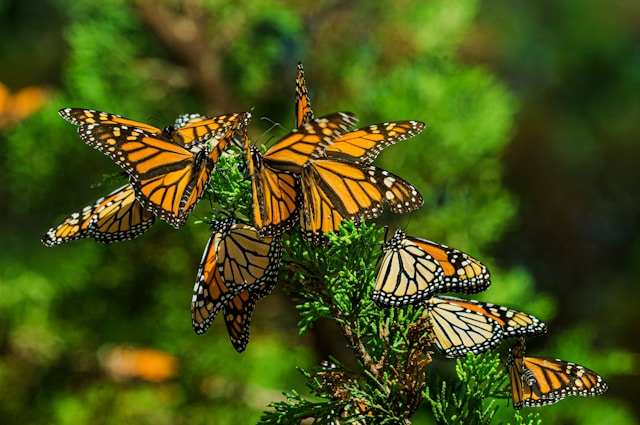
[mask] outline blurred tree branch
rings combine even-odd
[[[153,1],[137,1],[135,10],[169,54],[183,64],[188,71],[193,84],[193,89],[201,95],[207,109],[236,111],[240,109],[230,89],[231,85],[226,82],[222,70],[222,64],[230,52],[231,40],[237,38],[242,26],[238,25],[235,19],[227,20],[216,20],[204,6],[200,0],[184,1],[180,11],[174,10],[164,3]],[[209,28],[215,28],[215,36],[209,32]]]

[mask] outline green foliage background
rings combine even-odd
[[[285,134],[260,116],[292,128],[295,64],[302,60],[316,116],[344,109],[358,114],[362,125],[405,118],[425,121],[428,127],[420,136],[387,149],[376,163],[415,184],[425,197],[425,207],[412,215],[383,217],[383,222],[472,253],[490,267],[495,284],[480,298],[526,310],[550,324],[550,334],[530,343],[530,352],[576,361],[600,372],[610,384],[610,392],[595,399],[572,399],[536,411],[546,423],[637,423],[625,393],[637,386],[631,378],[638,348],[622,338],[636,312],[632,304],[639,249],[637,193],[627,186],[640,178],[631,172],[638,145],[631,142],[638,111],[629,98],[640,83],[638,56],[624,54],[638,34],[627,29],[640,15],[631,2],[617,1],[605,12],[576,1],[557,2],[547,30],[543,6],[471,1],[319,1],[304,6],[292,1],[89,1],[65,0],[36,3],[0,0],[0,80],[12,88],[47,83],[56,89],[46,108],[14,127],[0,131],[2,182],[0,285],[0,423],[167,423],[256,423],[268,402],[282,398],[281,392],[295,389],[305,394],[305,380],[294,368],[314,365],[342,341],[335,329],[318,326],[301,339],[295,325],[300,318],[289,298],[278,290],[257,306],[248,350],[239,356],[229,344],[224,326],[216,322],[206,336],[198,337],[191,330],[189,308],[195,273],[210,231],[193,220],[179,232],[160,222],[139,240],[106,246],[83,240],[51,249],[38,242],[43,233],[61,218],[109,192],[102,175],[120,171],[109,159],[87,147],[55,112],[62,107],[77,106],[113,112],[163,127],[184,112],[216,114],[253,109],[252,138],[263,144]],[[181,366],[178,378],[162,384],[112,380],[101,368],[98,352],[112,344],[157,348],[178,356]],[[580,243],[628,248],[625,258],[610,256],[626,272],[615,272]],[[542,226],[560,210],[571,233]],[[498,421],[515,423],[513,412],[508,406],[499,410]],[[454,362],[437,361],[432,368],[452,375]],[[429,411],[418,414],[415,423],[435,423]],[[580,226],[582,215],[570,202],[592,212]],[[601,193],[608,194],[603,203],[587,203]],[[596,194],[576,190],[585,182]],[[595,92],[598,96],[586,103],[581,96]],[[627,298],[620,312],[615,306],[618,298]],[[208,213],[204,201],[195,215]],[[617,217],[624,219],[618,227],[610,228]]]

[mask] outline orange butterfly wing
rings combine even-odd
[[[300,172],[304,164],[315,158],[322,156],[322,150],[341,134],[347,132],[350,127],[358,120],[352,113],[339,112],[320,118],[315,119],[299,128],[295,129],[286,136],[278,141],[264,153],[264,160],[270,167],[285,171]]]
[[[225,133],[215,137],[207,142],[206,151],[208,151],[206,158],[202,161],[200,147],[192,143],[190,148],[195,154],[197,164],[193,171],[194,178],[189,181],[189,185],[180,200],[179,210],[186,216],[195,206],[204,193],[206,188],[210,181],[211,174],[229,141],[233,140],[236,133],[246,132],[246,125],[249,119],[248,116],[240,128],[236,127],[228,129]],[[182,127],[176,131],[181,131],[186,127]]]
[[[247,125],[250,114],[237,113],[210,117],[197,114],[184,114],[178,117],[174,126],[167,126],[162,129],[131,119],[110,113],[80,108],[64,108],[58,112],[66,121],[78,126],[85,126],[94,124],[120,126],[136,128],[155,135],[162,135],[179,145],[186,146],[206,140],[216,133],[224,132],[237,126],[239,122]]]
[[[94,110],[79,108],[65,108],[60,110],[59,111],[59,115],[69,122],[77,126],[84,126],[93,124],[108,125],[122,125],[130,127],[134,127],[152,134],[159,134],[163,133],[163,130],[153,126],[138,121],[123,117],[119,115]]]
[[[488,317],[500,324],[503,331],[503,338],[512,337],[528,336],[529,337],[541,335],[547,332],[545,323],[533,316],[523,312],[502,306],[484,302],[448,296],[432,297],[429,301],[437,299],[440,302],[445,302],[451,304],[455,304],[460,308]]]
[[[303,165],[302,178],[303,207],[300,216],[301,227],[306,238],[317,245],[329,243],[324,234],[330,231],[337,231],[340,223],[345,219],[357,221],[378,216],[382,213],[382,202],[388,202],[394,212],[408,211],[420,207],[423,202],[422,198],[412,186],[393,175],[374,167],[368,168],[360,164],[368,164],[387,146],[419,133],[424,128],[424,124],[415,121],[379,124],[350,132],[341,131],[339,135],[332,134],[328,140],[315,143],[295,159],[295,166]],[[302,132],[312,123],[314,116],[308,94],[301,62],[297,68],[296,89],[296,127]],[[340,159],[340,155],[348,159],[359,159],[361,163],[356,165]],[[325,155],[336,157],[334,161],[321,161]],[[298,173],[299,168],[291,167]]]
[[[51,246],[82,238],[94,238],[97,242],[108,243],[136,238],[149,229],[154,222],[154,215],[142,207],[135,197],[133,189],[130,185],[125,185],[81,210],[70,215],[58,225],[50,229],[41,240],[47,246]]]
[[[589,369],[574,363],[558,359],[538,357],[524,357],[524,365],[528,372],[525,376],[525,381],[523,396],[525,406],[539,406],[552,404],[568,396],[578,396],[589,397],[601,394],[609,388],[601,376]]]
[[[225,324],[232,344],[238,353],[244,351],[249,341],[250,326],[252,315],[256,305],[257,301],[263,297],[262,293],[258,293],[247,290],[234,296],[231,300],[227,302],[224,308],[224,312]]]
[[[518,410],[522,408],[524,403],[524,387],[523,376],[525,371],[524,364],[524,357],[525,347],[524,338],[520,338],[517,344],[510,348],[507,362],[506,363],[511,386],[512,397],[514,405],[514,408]]]
[[[155,217],[152,212],[145,209],[136,198],[134,188],[130,185],[126,185],[101,198],[92,205],[88,206],[77,212],[72,214],[57,226],[49,230],[42,240],[45,245],[50,246],[77,239],[92,237],[98,242],[106,243],[136,238],[143,233],[153,224]],[[67,120],[77,125],[86,125],[100,123],[106,125],[128,124],[141,127],[155,134],[170,134],[168,129],[162,130],[132,120],[108,113],[76,108],[67,108],[60,111],[61,115]],[[203,125],[211,129],[210,118],[192,114],[186,114],[176,119],[176,129],[186,126]],[[180,142],[192,138],[192,136],[179,138]],[[193,138],[199,136],[191,130]],[[219,149],[215,152],[219,156]]]
[[[302,63],[299,63],[297,67],[296,86],[295,88],[296,94],[295,110],[296,114],[296,128],[300,128],[314,119],[314,115],[311,107],[311,103],[308,95],[308,91],[306,85]]]
[[[301,176],[304,211],[305,216],[302,220],[303,231],[313,243],[322,243],[322,234],[330,230],[336,231],[340,222],[345,219],[357,221],[378,217],[383,211],[383,203],[389,204],[391,211],[398,213],[411,211],[420,207],[423,203],[423,198],[414,187],[402,179],[386,171],[373,166],[368,166],[337,158],[314,160],[305,166]]]
[[[400,121],[373,125],[343,134],[337,138],[325,149],[325,153],[330,157],[342,157],[356,161],[362,164],[371,164],[377,157],[382,150],[391,145],[419,134],[424,128],[424,123],[416,121]]]
[[[313,184],[303,184],[304,195],[303,200],[303,207],[300,216],[300,223],[303,234],[307,240],[316,245],[327,245],[329,241],[325,234],[331,231],[337,231],[341,222],[346,218],[335,209],[333,200],[323,191]]]

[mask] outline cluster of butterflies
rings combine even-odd
[[[271,292],[277,281],[282,249],[281,236],[298,223],[303,237],[310,243],[320,245],[328,244],[327,233],[337,230],[343,219],[357,222],[381,216],[384,203],[395,213],[410,212],[422,206],[423,198],[410,183],[371,164],[384,148],[422,132],[424,124],[417,121],[389,122],[351,130],[358,119],[352,113],[340,112],[315,119],[311,106],[302,67],[299,63],[296,80],[296,128],[263,152],[251,144],[246,130],[252,114],[236,113],[212,117],[190,114],[179,116],[174,125],[161,129],[116,115],[84,109],[66,108],[59,112],[62,117],[78,127],[78,133],[87,144],[112,158],[128,175],[129,183],[66,218],[46,233],[41,242],[50,246],[81,238],[91,238],[104,243],[132,239],[144,233],[157,217],[179,229],[205,192],[216,164],[228,145],[244,151],[252,191],[251,224],[232,218],[211,222],[212,233],[202,257],[192,297],[192,325],[197,334],[205,333],[221,310],[233,345],[239,353],[247,347],[251,317],[257,302]],[[424,318],[430,321],[435,345],[448,357],[459,357],[496,348],[503,338],[516,337],[520,340],[511,350],[507,364],[516,408],[553,403],[569,395],[595,396],[607,389],[599,374],[567,361],[524,356],[524,337],[546,333],[546,324],[528,314],[497,305],[435,294],[447,292],[477,293],[490,287],[490,276],[485,266],[463,252],[423,239],[407,236],[401,229],[383,246],[383,259],[373,292],[373,300],[380,305],[398,307],[410,304],[424,306]]]
[[[504,338],[518,338],[516,344],[510,348],[506,364],[510,380],[513,402],[516,409],[552,404],[570,395],[585,396],[599,395],[607,389],[607,385],[600,375],[582,366],[564,360],[541,357],[525,357],[525,337],[537,336],[546,333],[546,325],[534,316],[506,307],[479,301],[448,296],[434,296],[440,293],[453,292],[474,294],[485,290],[490,286],[490,275],[486,267],[474,258],[458,250],[423,239],[408,236],[400,228],[383,247],[384,254],[373,292],[373,298],[379,305],[390,306],[420,305],[424,307],[423,317],[430,321],[432,338],[436,347],[448,358],[464,357],[468,353],[479,354],[496,348]]]

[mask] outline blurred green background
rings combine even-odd
[[[381,222],[406,227],[408,232],[462,249],[483,260],[491,268],[494,284],[481,298],[525,310],[548,322],[549,335],[529,341],[529,353],[572,360],[600,372],[611,389],[596,399],[572,398],[536,411],[545,423],[638,423],[640,384],[637,371],[640,258],[640,131],[640,5],[637,1],[549,0],[534,2],[478,1],[318,1],[305,6],[293,1],[164,0],[160,1],[88,0],[0,1],[0,82],[8,88],[0,91],[0,164],[2,168],[0,229],[0,423],[110,424],[255,423],[267,404],[292,388],[304,391],[305,381],[295,368],[312,366],[344,344],[335,328],[320,324],[302,338],[297,335],[295,306],[279,289],[257,306],[248,350],[240,355],[234,351],[219,320],[200,338],[191,329],[189,306],[196,272],[209,232],[206,226],[190,223],[178,232],[161,221],[138,240],[103,246],[86,239],[49,249],[38,241],[51,225],[112,190],[102,178],[119,170],[111,160],[85,145],[56,111],[63,107],[83,107],[113,112],[163,128],[185,111],[212,115],[253,109],[252,138],[261,144],[286,134],[261,116],[293,128],[295,65],[302,60],[316,116],[344,109],[357,113],[362,125],[413,118],[428,123],[422,135],[385,150],[377,163],[415,184],[425,197],[425,207],[409,216],[385,216]],[[135,367],[136,354],[160,376],[148,376]],[[504,405],[499,420],[513,422],[513,410]],[[430,423],[428,411],[421,413],[414,423]],[[206,201],[194,214],[207,214]]]

